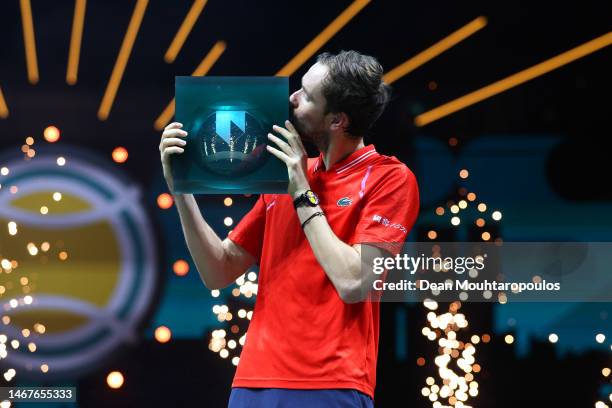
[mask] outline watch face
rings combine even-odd
[[[306,196],[311,205],[315,206],[319,204],[319,200],[315,193],[309,190],[309,191],[306,192]]]

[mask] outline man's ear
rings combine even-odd
[[[340,130],[344,131],[348,128],[349,124],[349,119],[347,115],[343,112],[339,112],[341,113],[333,113],[331,125],[332,130]]]

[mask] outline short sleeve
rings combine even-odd
[[[259,263],[261,256],[266,220],[266,205],[264,200],[264,196],[262,193],[253,208],[247,213],[233,230],[229,233],[228,238],[250,253]]]
[[[415,222],[419,211],[419,193],[415,176],[407,167],[402,165],[395,168],[385,174],[370,190],[366,190],[361,202],[362,207],[358,223],[349,244],[364,243],[369,243],[386,250],[395,256],[401,251],[402,243],[406,241],[407,237]]]

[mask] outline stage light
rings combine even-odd
[[[226,217],[224,220],[224,222],[225,226],[229,226],[228,227],[232,225],[233,223],[233,219],[230,217]]]
[[[609,368],[603,368],[602,371],[602,375],[605,377],[609,377],[611,373],[611,369]]]
[[[417,116],[414,121],[417,126],[424,126],[432,122],[486,99],[540,76],[612,44],[612,32],[609,32],[588,42],[508,77],[463,96]]]
[[[600,333],[601,334],[597,334],[595,338],[597,342],[598,343],[602,344],[605,340],[606,336],[605,335]]]
[[[478,218],[475,223],[479,227],[484,227],[485,223],[485,220],[482,218]]]
[[[224,205],[227,206],[231,206],[233,203],[233,201],[231,197],[226,197],[224,200]]]
[[[66,160],[65,158],[60,156],[61,157],[58,157],[56,161],[58,166],[64,166],[66,164]]]
[[[430,230],[427,235],[430,240],[433,240],[437,238],[437,234],[436,231],[432,230]]]
[[[485,203],[482,203],[478,204],[478,211],[483,212],[485,212],[487,208],[486,204]]]
[[[437,207],[435,211],[436,215],[441,216],[443,215],[445,211],[443,207],[439,206],[440,207]]]
[[[469,175],[469,171],[466,169],[462,169],[459,173],[460,178],[465,179],[467,179]]]
[[[509,334],[505,336],[504,341],[508,344],[512,344],[514,341],[514,337],[511,335]]]
[[[28,79],[31,84],[35,84],[39,81],[39,76],[37,60],[36,46],[32,13],[30,0],[20,0],[20,4],[24,42],[26,56],[26,60]]]
[[[1,88],[0,89],[0,118],[5,119],[9,116],[9,112],[4,95]]]
[[[61,261],[65,261],[68,257],[68,253],[65,251],[61,251],[58,256]]]
[[[481,234],[481,238],[485,241],[486,241],[490,240],[491,236],[490,233],[485,231]]]
[[[34,243],[30,242],[31,243],[28,243],[26,247],[30,255],[34,256],[38,254],[38,249]]]
[[[418,357],[420,358],[417,358],[416,364],[421,367],[425,365],[426,362],[424,358],[422,357]]]
[[[2,167],[0,170],[0,174],[3,176],[5,176],[9,174],[10,170],[6,167]]]
[[[471,192],[467,194],[467,197],[468,201],[475,201],[476,197],[476,194],[472,192]]]
[[[86,4],[86,0],[75,0],[75,5],[69,52],[68,63],[66,77],[66,81],[69,85],[73,85],[77,83],[78,68],[84,22]]]
[[[49,370],[49,368],[47,364],[42,364],[40,367],[42,372],[45,373],[47,373]]]
[[[138,32],[148,4],[148,0],[137,0],[136,4],[118,55],[98,111],[98,118],[105,121],[108,117],[121,81]]]
[[[128,152],[126,148],[120,146],[113,149],[112,154],[112,159],[117,163],[123,163],[127,161],[128,157]]]
[[[184,260],[181,259],[174,262],[173,266],[173,270],[176,275],[180,276],[184,276],[188,273],[190,268],[188,263]]]
[[[420,53],[394,68],[383,76],[383,80],[388,84],[392,83],[411,72],[455,45],[467,38],[487,25],[487,18],[480,16],[461,28]]]
[[[369,0],[355,0],[319,34],[296,55],[282,68],[276,74],[276,76],[290,76],[303,64],[309,59],[341,29],[371,1]]]
[[[232,364],[236,366],[239,364],[240,358],[236,356],[232,358]]]
[[[456,216],[451,218],[451,224],[454,226],[458,226],[460,223],[460,218]]]
[[[455,214],[459,213],[460,209],[459,206],[454,204],[450,207],[450,211],[454,214]]]
[[[454,147],[456,147],[458,144],[458,139],[454,137],[450,137],[448,141],[449,146]]]
[[[121,387],[122,386],[124,382],[124,378],[121,372],[117,371],[113,371],[108,374],[106,379],[107,383],[108,386],[113,389],[117,389]]]
[[[499,211],[494,211],[492,214],[492,219],[496,221],[497,221],[501,220],[502,216],[502,213]]]
[[[171,331],[168,327],[164,326],[160,326],[155,330],[154,335],[155,339],[160,343],[167,343],[171,338]]]
[[[168,63],[174,62],[184,43],[191,31],[206,4],[208,0],[195,0],[191,7],[164,56],[164,61]]]
[[[216,289],[212,290],[211,291],[211,296],[216,298],[220,296],[220,291]]]
[[[57,127],[53,126],[49,126],[44,129],[43,135],[45,140],[50,143],[53,143],[58,141],[60,137],[60,131]]]
[[[226,43],[223,41],[217,41],[192,74],[191,76],[205,76],[214,65],[220,56],[222,55],[226,48]],[[166,126],[174,115],[175,111],[175,100],[174,97],[155,121],[154,126],[155,130],[160,131]]]
[[[62,194],[59,192],[54,192],[52,198],[53,196],[53,200],[57,202],[61,200],[62,198]]]
[[[551,343],[557,343],[558,339],[559,339],[557,334],[553,333],[551,333],[548,338]]]
[[[173,203],[173,198],[170,194],[166,193],[161,193],[157,198],[157,205],[162,209],[168,209],[172,207]]]
[[[47,214],[49,210],[48,211],[48,207],[44,206],[41,206],[40,211],[41,214],[45,215]]]

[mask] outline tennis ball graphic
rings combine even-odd
[[[137,328],[142,322],[150,308],[157,283],[154,241],[149,221],[139,201],[138,191],[120,181],[116,175],[89,161],[69,157],[64,166],[58,166],[57,155],[38,155],[35,159],[27,162],[20,160],[4,165],[10,169],[9,174],[0,177],[0,258],[18,261],[17,267],[0,275],[0,283],[6,288],[0,298],[4,309],[2,313],[10,318],[9,325],[0,325],[0,332],[18,340],[22,346],[15,350],[9,349],[6,362],[23,374],[41,375],[40,364],[47,364],[54,377],[71,377],[90,370],[122,344],[135,337]],[[32,330],[37,322],[45,326],[44,335]],[[34,353],[26,346],[30,341],[37,345]],[[10,299],[22,299],[15,308]],[[23,328],[31,330],[31,335],[24,337]],[[32,297],[24,302],[26,294]]]

